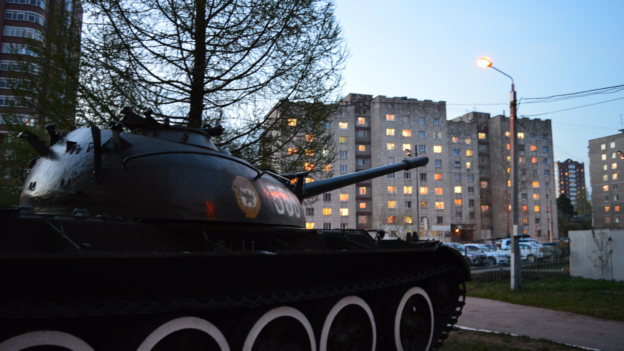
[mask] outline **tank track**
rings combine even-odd
[[[132,296],[100,296],[73,298],[47,299],[4,299],[0,304],[0,318],[5,319],[40,318],[123,315],[168,313],[183,310],[201,310],[243,307],[251,308],[264,305],[281,304],[361,293],[408,284],[412,284],[447,273],[461,272],[456,265],[431,265],[422,267],[418,272],[404,272],[392,274],[377,274],[364,279],[343,280],[341,284],[322,284],[275,287],[269,290],[259,291],[255,289],[186,294],[165,295],[151,294]],[[462,282],[458,299],[452,313],[437,313],[432,344],[430,350],[439,350],[461,314],[465,301],[465,286]]]

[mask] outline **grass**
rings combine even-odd
[[[544,278],[524,279],[522,283],[523,289],[519,291],[511,291],[509,280],[500,280],[489,282],[467,282],[468,296],[497,300],[523,305],[545,308],[582,314],[611,320],[624,321],[624,282],[613,282],[601,280],[593,280],[581,278],[563,277],[556,278]]]
[[[508,334],[497,334],[463,330],[456,328],[453,329],[441,350],[446,351],[541,351],[578,351],[582,349],[556,343],[542,339],[535,339],[519,336],[512,336]]]

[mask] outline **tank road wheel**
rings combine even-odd
[[[124,346],[123,350],[134,351],[170,351],[203,350],[230,351],[227,341],[221,331],[211,323],[203,319],[194,317],[182,317],[163,321],[153,321],[143,327],[133,334],[129,340]]]
[[[47,351],[67,350],[72,351],[94,351],[94,349],[82,340],[70,334],[58,331],[47,331],[35,331],[19,335],[6,340],[0,343],[0,350],[5,351],[15,351],[26,350],[31,348],[36,348],[36,350]]]
[[[402,351],[428,350],[431,344],[432,340],[434,325],[434,316],[431,301],[425,290],[419,287],[413,287],[411,288],[397,289],[394,293],[389,296],[384,306],[383,317],[381,327],[381,335],[384,345],[384,349]]]
[[[348,296],[340,299],[332,299],[321,305],[317,310],[313,319],[316,334],[318,339],[319,351],[370,351],[375,350],[377,341],[375,321],[371,309],[365,301],[356,296]]]
[[[231,344],[234,351],[316,351],[316,344],[313,331],[310,323],[303,313],[294,308],[285,306],[281,306],[273,309],[257,309],[243,319],[236,329],[233,335]]]

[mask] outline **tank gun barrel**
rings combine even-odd
[[[301,194],[300,199],[303,199],[319,195],[328,191],[334,190],[353,184],[402,170],[407,170],[426,165],[429,162],[428,157],[415,157],[413,158],[405,159],[400,162],[389,165],[366,170],[327,179],[306,183]]]

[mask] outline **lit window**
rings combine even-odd
[[[411,130],[408,130],[404,129],[403,131],[402,129],[402,136],[405,137],[411,137]]]
[[[473,156],[473,151],[471,150],[466,150],[466,156]]]
[[[507,173],[510,173],[511,169],[512,168],[507,168]]]
[[[517,135],[518,139],[524,139],[524,133],[522,132],[518,132]]]
[[[331,169],[331,165],[325,165],[324,170],[324,171],[329,172]]]
[[[535,213],[539,213],[540,211],[540,206],[536,206],[538,205],[534,206],[534,211]]]
[[[348,123],[346,122],[339,122],[339,128],[342,129],[348,129]]]
[[[412,186],[404,186],[404,194],[412,194]]]
[[[601,150],[605,150],[606,148],[606,144],[601,144]]]
[[[395,144],[393,143],[387,143],[387,150],[395,150]]]
[[[340,194],[340,201],[348,201],[348,196],[349,198],[348,194]]]
[[[428,204],[429,203],[424,201],[422,202],[421,203],[421,209],[427,209]]]
[[[314,229],[314,227],[315,223],[306,223],[306,229]]]
[[[457,137],[452,137],[452,141],[453,143],[457,143],[459,142],[459,138]]]
[[[435,191],[436,195],[442,195],[443,193],[443,188],[435,188]]]
[[[323,208],[323,215],[331,215],[332,211],[332,209],[330,208]]]
[[[469,138],[466,139],[466,144],[471,144],[471,139]]]
[[[605,212],[609,212],[610,210],[610,206],[605,206]]]
[[[506,131],[505,134],[506,137],[509,137],[510,136],[510,132],[508,131]]]
[[[604,174],[606,175],[603,175],[603,181],[607,181],[608,179],[608,175]],[[563,180],[561,183],[563,184]]]
[[[296,153],[297,151],[297,149],[295,148],[288,148],[288,154],[291,155]]]
[[[455,205],[460,206],[462,205],[462,199],[455,199]]]
[[[396,187],[394,186],[388,186],[387,189],[388,193],[396,193]]]
[[[533,195],[533,199],[535,200],[539,200],[540,197],[538,193],[534,193]]]
[[[537,157],[532,157],[532,163],[535,163],[533,164],[537,163]]]
[[[359,117],[358,120],[358,125],[365,125],[366,123],[366,121],[364,117]]]
[[[486,139],[486,133],[479,133],[478,136],[478,138],[484,140],[482,139]]]
[[[482,181],[481,184],[481,188],[486,189],[488,186],[488,182],[486,181]]]
[[[288,126],[296,126],[297,124],[297,119],[288,119]]]
[[[608,191],[609,189],[609,185],[604,185],[603,188],[604,191]]]
[[[520,163],[524,163],[525,161],[525,157],[519,157],[518,162]]]
[[[615,148],[615,142],[611,142],[610,145],[611,148]]]
[[[506,144],[507,151],[508,150],[510,150],[510,144]]]
[[[314,164],[312,164],[307,162],[303,164],[305,165],[304,166],[307,171],[311,171],[314,167]]]
[[[613,169],[617,169],[617,163],[612,163],[611,168]]]
[[[367,193],[366,188],[367,187],[359,187],[359,194],[361,195],[365,195]]]
[[[617,175],[615,172],[612,176],[612,179],[615,180],[617,179]]]
[[[606,223],[610,223],[610,217],[605,217],[605,221]]]
[[[386,130],[386,135],[389,136],[394,136],[395,134],[395,129],[389,128],[387,129]]]
[[[489,210],[489,206],[487,205],[482,205],[481,207],[481,211],[484,212],[488,212]]]
[[[388,201],[388,208],[392,208],[390,209],[396,208],[396,201]]]
[[[341,208],[340,211],[340,216],[348,216],[349,214],[349,209],[347,208]]]
[[[535,145],[531,145],[530,150],[532,151],[536,151],[537,150],[537,146]]]
[[[444,209],[444,202],[435,202],[435,208],[438,209]]]
[[[306,156],[314,156],[314,150],[308,149],[306,149],[305,152]]]
[[[538,188],[539,186],[539,181],[535,181],[532,183],[533,187],[534,188]]]
[[[361,202],[359,205],[359,208],[362,209],[366,209],[367,207],[366,203],[365,202]]]
[[[420,187],[420,194],[428,194],[428,187]]]
[[[305,182],[307,183],[314,182],[314,179],[309,177],[306,177],[306,178]]]
[[[405,216],[404,218],[404,222],[407,224],[411,224],[412,222],[412,217],[410,216]]]
[[[611,158],[614,159],[616,158],[616,154],[614,151],[611,155]]]
[[[510,187],[512,186],[511,181],[512,180],[508,180],[507,182],[509,188]]]
[[[368,222],[368,217],[366,216],[358,216],[358,223],[360,223],[364,224]]]
[[[471,163],[470,162],[466,162],[466,169],[471,169]]]
[[[366,151],[366,149],[365,145],[359,145],[358,148],[359,151]]]
[[[522,211],[524,212],[528,212],[528,207],[527,205],[523,205],[522,207]]]
[[[306,135],[305,138],[307,142],[313,142],[314,140],[314,136],[312,135]],[[345,138],[345,142],[343,143],[346,143],[346,137],[344,137]],[[342,136],[341,139],[342,140],[343,137]]]
[[[443,180],[442,179],[442,174],[438,173],[434,174],[434,180],[439,181]]]
[[[434,145],[433,149],[434,153],[442,153],[442,146],[440,145]]]
[[[388,223],[391,224],[396,222],[396,216],[389,216],[388,219]]]
[[[603,170],[606,171],[608,167],[606,164],[604,165],[603,166]]]
[[[617,205],[615,206],[614,207],[614,211],[619,212],[620,211],[620,207],[621,206]]]
[[[462,193],[462,187],[460,186],[455,186],[454,188],[454,192],[457,193]]]
[[[389,121],[393,121],[395,120],[395,116],[390,114],[387,114],[386,116],[386,120]]]
[[[339,143],[342,144],[347,144],[347,138],[346,136],[342,136],[340,137],[339,138]]]
[[[403,144],[403,151],[411,151],[411,144]]]

